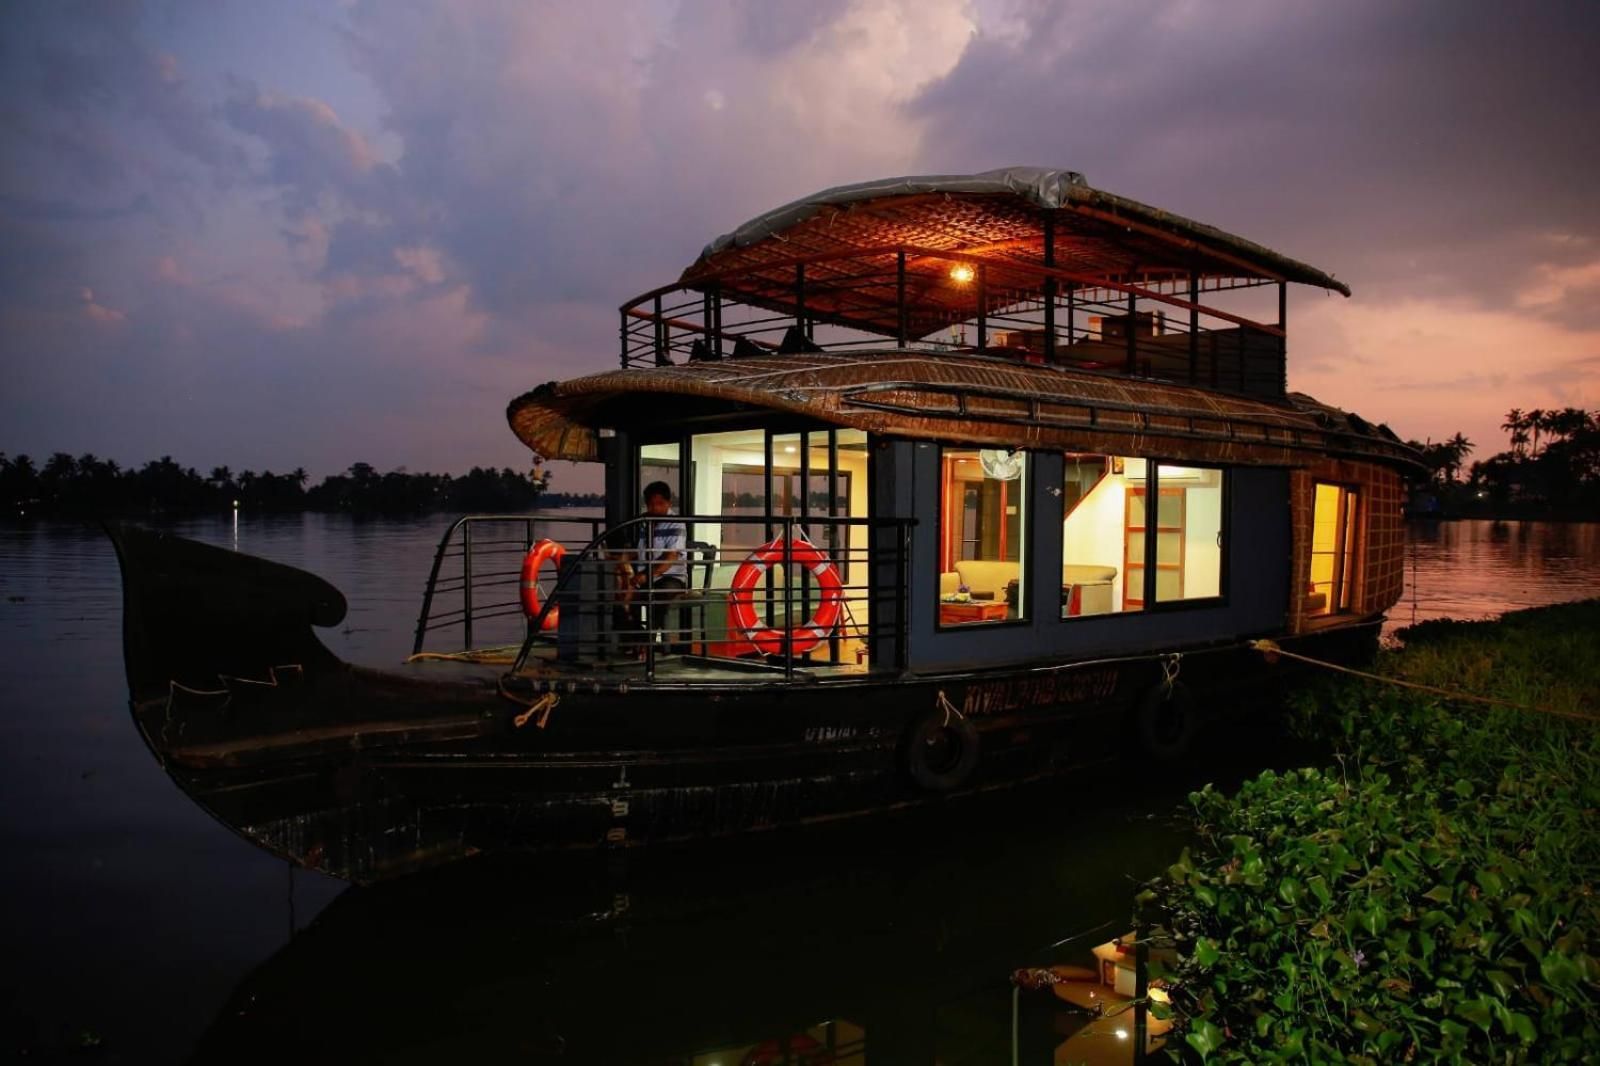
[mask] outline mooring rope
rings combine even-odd
[[[539,729],[546,729],[551,713],[560,702],[560,696],[554,692],[547,692],[535,700],[527,700],[509,691],[506,687],[503,676],[498,683],[499,694],[509,701],[526,709],[513,718],[513,724],[519,729],[525,727],[530,720],[537,716],[535,727]]]
[[[944,716],[941,727],[949,727],[952,714],[958,720],[964,719],[964,714],[949,699],[943,689],[937,691],[936,710],[943,710]]]
[[[457,652],[421,652],[412,654],[403,661],[408,664],[419,662],[446,661],[464,662],[477,664],[504,665],[514,662],[515,652],[520,651],[520,644],[503,646]]]
[[[1255,639],[1247,642],[1249,647],[1262,652],[1270,660],[1274,654],[1368,680],[1429,693],[1453,700],[1473,702],[1589,722],[1600,721],[1599,716],[1540,705],[1528,705],[1495,697],[1485,696],[1384,676],[1286,650],[1270,639]]]

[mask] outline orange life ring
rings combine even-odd
[[[842,580],[831,559],[816,546],[805,540],[786,542],[779,538],[757,548],[745,561],[733,577],[728,598],[730,623],[757,650],[770,655],[783,655],[786,648],[793,653],[804,653],[816,647],[837,626],[843,611],[844,601]],[[763,625],[755,610],[754,590],[769,566],[783,563],[787,557],[789,561],[810,571],[819,587],[820,601],[816,611],[805,624],[780,630]]]
[[[565,555],[565,548],[559,543],[549,539],[541,539],[532,546],[524,558],[521,571],[521,603],[526,616],[531,619],[537,617],[541,608],[538,575],[545,562],[554,558],[559,574],[559,566]],[[541,626],[542,631],[554,630],[559,624],[559,605],[551,607]]]

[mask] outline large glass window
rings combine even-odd
[[[672,494],[672,510],[677,513],[683,513],[688,509],[684,507],[685,486],[681,474],[680,447],[678,442],[643,445],[639,448],[638,487],[641,493],[646,486],[658,481],[664,482],[670,487]],[[638,510],[643,511],[642,500],[635,500],[634,505]]]
[[[1002,450],[946,450],[941,452],[940,554],[941,558],[939,621],[944,627],[999,622],[1026,618],[1026,513],[1027,453]]]
[[[1352,600],[1358,495],[1353,489],[1338,485],[1318,482],[1315,487],[1310,577],[1306,606],[1307,613],[1326,615],[1351,610]]]
[[[690,443],[693,513],[704,516],[741,517],[748,521],[703,521],[694,523],[693,536],[702,544],[705,563],[696,584],[723,593],[752,551],[783,532],[783,519],[793,519],[795,530],[825,549],[845,585],[843,619],[822,648],[812,653],[813,661],[863,662],[870,609],[866,593],[866,567],[868,540],[866,526],[843,527],[827,519],[867,515],[867,434],[860,430],[842,429],[779,433],[756,429],[694,434]],[[728,627],[723,596],[712,595],[707,621],[709,653],[720,657],[750,654],[751,646]],[[785,582],[782,566],[768,568],[755,606],[762,619],[776,627],[786,617],[783,602]],[[815,606],[814,575],[804,570],[795,575],[796,615],[807,617]]]
[[[1160,602],[1214,598],[1222,594],[1224,471],[1211,468],[1199,468],[1159,462],[1155,471],[1159,495],[1155,534],[1155,599]]]
[[[1063,555],[1060,612],[1062,618],[1104,615],[1143,608],[1144,540],[1143,497],[1147,474],[1143,460],[1097,454],[1068,453],[1064,458],[1064,474],[1061,495],[1063,506]]]
[[[1150,462],[1142,458],[1070,453],[1064,457],[1063,500],[1063,550],[1061,617],[1070,618],[1143,610],[1152,585],[1157,603],[1221,596],[1224,471]],[[1156,507],[1148,507],[1152,491],[1156,492]]]

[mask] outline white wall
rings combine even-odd
[[[1183,597],[1187,599],[1214,596],[1220,594],[1220,574],[1221,552],[1217,546],[1217,536],[1222,527],[1222,489],[1218,487],[1188,488],[1186,495]]]
[[[1102,479],[1066,518],[1063,525],[1063,561],[1071,565],[1095,565],[1113,567],[1118,571],[1113,587],[1113,609],[1120,612],[1123,603],[1125,503],[1126,485],[1123,475],[1111,474]]]

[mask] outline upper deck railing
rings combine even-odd
[[[620,308],[621,365],[626,369],[777,353],[869,351],[890,347],[938,353],[967,352],[1060,366],[1088,372],[1159,379],[1236,393],[1280,397],[1286,390],[1286,285],[1280,280],[1165,274],[1106,279],[1021,261],[909,246],[894,246],[807,257],[649,291]],[[1277,285],[1276,322],[1259,321],[1215,304],[1217,294]]]

